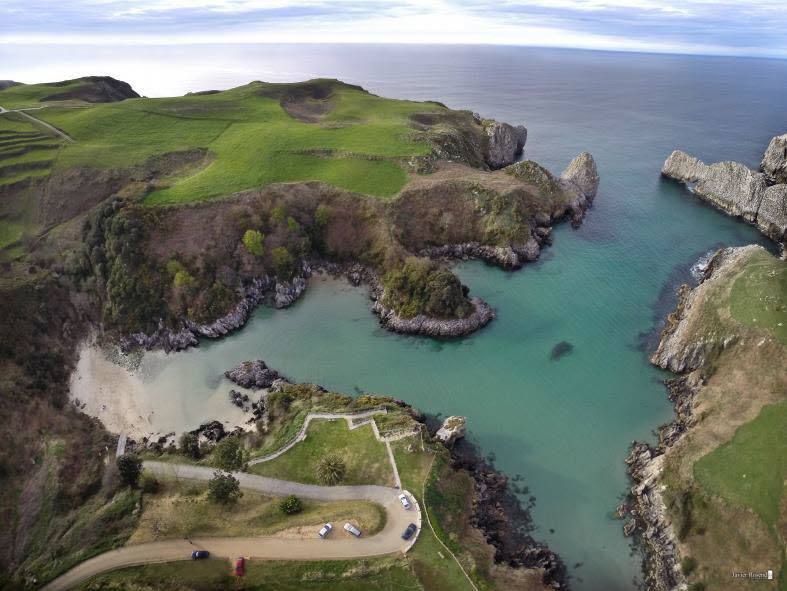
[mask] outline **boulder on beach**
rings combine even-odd
[[[268,367],[263,360],[256,360],[254,361],[245,361],[234,368],[225,372],[225,377],[242,387],[251,389],[268,388],[277,380],[282,377],[277,371]]]

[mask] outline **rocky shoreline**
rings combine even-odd
[[[688,317],[694,303],[717,275],[719,270],[735,263],[750,250],[761,248],[756,246],[720,249],[711,257],[697,286],[682,285],[678,290],[678,299],[675,310],[669,314],[658,346],[650,361],[660,367],[682,375],[665,381],[669,399],[674,407],[675,419],[658,429],[658,443],[654,446],[640,442],[633,442],[626,460],[628,474],[632,483],[627,499],[618,508],[618,516],[626,520],[623,527],[625,535],[631,535],[642,549],[645,588],[651,591],[667,591],[686,588],[686,579],[681,570],[677,536],[668,515],[660,480],[666,454],[696,423],[694,405],[698,390],[704,384],[705,378],[694,370],[702,366],[713,351],[714,343],[694,342],[687,325]]]
[[[482,532],[486,541],[495,548],[494,562],[516,568],[539,569],[543,572],[542,581],[545,586],[554,589],[569,589],[566,567],[561,558],[544,544],[535,540],[531,534],[535,529],[529,508],[524,506],[511,485],[508,477],[496,469],[492,462],[482,456],[478,447],[461,437],[450,447],[453,468],[467,470],[474,480],[471,525]]]

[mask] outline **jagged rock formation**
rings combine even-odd
[[[445,319],[433,318],[420,314],[410,318],[405,318],[398,315],[391,309],[385,307],[381,302],[382,298],[378,298],[372,309],[374,313],[378,315],[381,325],[394,332],[405,334],[417,334],[435,337],[448,338],[453,338],[469,334],[481,328],[490,322],[495,316],[494,310],[485,302],[479,298],[474,298],[470,300],[474,310],[466,317]]]
[[[245,361],[234,368],[225,372],[225,377],[242,387],[254,389],[265,388],[269,388],[278,380],[283,379],[277,370],[269,368],[262,359],[253,361]]]
[[[527,129],[523,126],[513,126],[509,124],[495,121],[487,121],[484,126],[488,141],[485,157],[486,162],[491,169],[498,169],[510,165],[521,155],[527,139]]]
[[[442,425],[435,434],[435,439],[450,447],[456,440],[464,437],[466,433],[466,417],[460,416],[450,416],[444,420]]]
[[[787,192],[781,184],[769,186],[772,179],[781,178],[779,170],[785,163],[779,161],[779,138],[774,138],[763,162],[763,167],[776,176],[770,177],[764,173],[753,171],[740,163],[727,161],[709,165],[679,150],[673,151],[662,166],[662,175],[688,184],[694,193],[731,215],[740,217],[758,227],[760,231],[774,240],[783,242],[787,236]]]
[[[773,137],[766,150],[761,163],[761,170],[769,177],[772,182],[782,184],[787,183],[787,134]]]
[[[573,159],[562,173],[560,179],[563,184],[576,189],[587,201],[592,201],[596,196],[600,180],[595,161],[592,155],[587,152],[583,152]]]

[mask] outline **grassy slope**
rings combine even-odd
[[[94,579],[80,586],[81,591],[151,589],[207,591],[231,590],[301,591],[320,590],[363,591],[374,589],[396,591],[418,591],[423,589],[408,566],[403,561],[391,558],[377,558],[360,561],[339,561],[306,563],[292,562],[248,562],[246,576],[242,579],[232,578],[228,562],[217,560],[145,566],[117,571]]]
[[[323,503],[302,499],[303,511],[294,515],[284,515],[279,508],[279,499],[248,491],[234,505],[223,505],[210,502],[206,497],[206,485],[190,482],[166,481],[157,493],[144,495],[143,510],[137,527],[129,539],[130,544],[158,540],[202,536],[257,536],[270,535],[285,529],[305,527],[313,529],[315,533],[324,522],[354,521],[368,536],[380,531],[385,523],[385,514],[382,508],[367,502],[333,502]]]
[[[665,497],[684,557],[690,556],[697,567],[692,567],[690,580],[711,589],[745,589],[751,584],[745,580],[731,581],[730,570],[783,570],[785,564],[784,547],[787,540],[787,461],[786,418],[787,376],[781,328],[787,323],[787,292],[783,287],[786,263],[761,250],[750,253],[739,267],[729,272],[694,308],[693,339],[720,342],[730,338],[730,343],[700,369],[707,381],[698,391],[694,410],[698,422],[681,441],[669,450],[662,479],[666,486]],[[787,585],[783,572],[781,586]]]
[[[214,161],[204,169],[148,196],[147,203],[161,204],[197,201],[275,182],[319,180],[358,192],[384,197],[396,193],[406,182],[406,174],[398,163],[399,159],[429,153],[426,142],[411,142],[408,118],[410,114],[443,109],[437,105],[384,99],[338,83],[320,82],[333,87],[333,94],[326,100],[332,107],[316,124],[292,118],[283,108],[275,94],[283,90],[298,89],[303,85],[275,85],[256,83],[214,94],[158,99],[135,99],[81,108],[49,108],[35,112],[36,116],[67,132],[77,143],[66,146],[58,155],[55,166],[60,169],[80,165],[116,167],[138,164],[153,155],[197,147],[207,147],[215,156]],[[0,91],[0,104],[20,102],[19,93],[31,94],[31,87]]]
[[[326,420],[317,420],[310,423],[306,439],[281,456],[271,461],[250,466],[250,471],[256,474],[311,484],[319,484],[316,474],[318,462],[328,453],[335,453],[344,459],[347,469],[345,478],[342,484],[353,485],[368,484],[393,485],[390,464],[383,444],[376,439],[370,425],[365,425],[349,431],[345,420],[330,421]]]

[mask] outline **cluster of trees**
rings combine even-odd
[[[468,290],[453,273],[441,266],[436,262],[425,258],[409,257],[401,268],[389,272],[383,278],[384,292],[382,304],[404,317],[411,317],[421,314],[441,318],[457,318],[467,316],[472,310],[472,306],[467,297]]]

